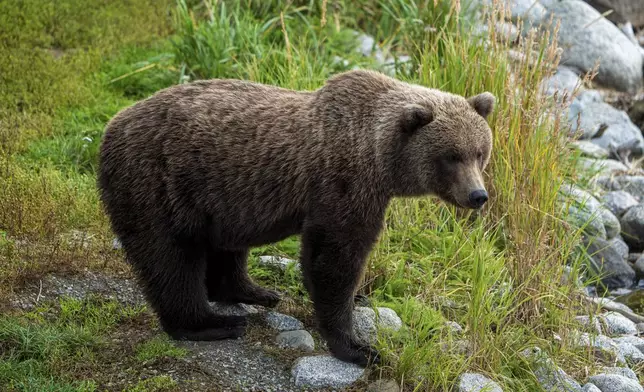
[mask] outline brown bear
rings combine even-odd
[[[494,107],[495,97],[487,92],[468,98],[403,82],[373,71],[355,70],[335,75],[316,91],[296,91],[240,80],[203,80],[168,88],[121,111],[108,123],[100,151],[98,182],[104,207],[150,303],[165,331],[174,339],[213,340],[242,336],[246,321],[243,317],[216,315],[208,301],[276,306],[279,294],[254,284],[246,271],[249,248],[300,234],[303,280],[313,302],[319,330],[335,357],[364,366],[379,359],[377,350],[357,344],[352,334],[352,315],[354,296],[366,259],[383,226],[385,211],[392,197],[434,195],[463,208],[481,208],[488,198],[481,176],[491,154],[492,135],[486,119]]]

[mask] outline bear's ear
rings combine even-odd
[[[485,92],[480,94],[473,96],[467,99],[469,104],[476,110],[476,112],[484,118],[487,118],[492,111],[493,111],[496,99],[494,95],[489,92]]]
[[[412,133],[418,129],[430,123],[433,119],[433,114],[431,109],[417,104],[409,104],[404,107],[401,119],[401,127],[403,132],[408,133]]]

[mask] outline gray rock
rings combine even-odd
[[[516,22],[520,19],[522,21],[526,23],[525,27],[535,26],[541,24],[547,13],[547,11],[543,5],[537,0],[511,0],[509,3],[512,20]]]
[[[356,307],[353,313],[353,328],[356,339],[359,343],[366,344],[372,344],[375,340],[379,329],[381,328],[397,330],[402,326],[402,322],[395,312],[388,308],[381,307],[377,308],[378,312],[378,316],[373,309],[365,307]]]
[[[608,158],[609,154],[608,150],[595,144],[590,141],[586,140],[575,140],[568,142],[572,147],[580,151],[584,156],[597,159],[604,159]]]
[[[300,330],[304,328],[303,323],[293,317],[276,312],[270,310],[266,315],[266,321],[269,326],[274,329],[281,332],[284,331],[289,331]]]
[[[92,243],[94,239],[95,235],[90,233],[74,229],[67,233],[61,234],[61,239],[66,242],[69,246],[82,248],[87,249]]]
[[[607,241],[600,238],[584,241],[587,246],[587,250],[589,257],[590,272],[600,277],[601,283],[610,290],[613,289],[632,286],[635,278],[635,272],[619,251],[615,249],[614,245]]]
[[[568,112],[568,120],[571,126],[570,131],[572,135],[580,134],[582,139],[589,139],[594,143],[606,149],[612,146],[619,146],[634,141],[638,142],[632,150],[636,153],[640,153],[644,144],[644,139],[639,129],[630,119],[627,113],[614,107],[603,101],[600,94],[595,90],[584,90],[571,102]]]
[[[511,23],[505,22],[497,22],[494,26],[495,36],[498,41],[505,42],[512,42],[516,40],[519,35],[519,31],[516,26]],[[478,24],[473,29],[473,35],[482,38],[488,37],[489,31],[489,24]]]
[[[579,392],[583,390],[580,385],[562,369],[555,364],[550,358],[537,347],[524,350],[520,355],[529,362],[530,368],[533,372],[538,382],[544,390],[548,391],[567,392]]]
[[[122,249],[122,245],[119,239],[118,238],[114,238],[112,242],[112,247],[114,250],[118,250]]]
[[[613,339],[617,344],[631,344],[637,348],[640,351],[644,353],[644,338],[636,336],[623,336],[621,337],[617,337]]]
[[[566,217],[569,223],[578,228],[583,228],[583,232],[588,236],[592,238],[606,239],[606,230],[603,222],[600,216],[592,212],[585,208],[580,208],[571,203],[567,208],[567,212]]]
[[[578,70],[570,67],[560,66],[554,74],[541,82],[541,86],[542,92],[546,95],[551,96],[556,93],[559,97],[563,98],[564,95],[570,97],[575,90],[582,90],[582,80],[580,79]],[[580,147],[586,147],[581,151],[590,152],[590,156],[598,158],[608,158],[608,151],[603,152],[592,148],[592,146],[581,145]]]
[[[561,280],[561,284],[564,285],[569,284],[573,274],[573,268],[569,266],[564,266],[564,269],[563,274]],[[583,282],[581,278],[582,273],[578,273],[575,285],[578,288],[583,288]]]
[[[629,249],[634,252],[640,252],[644,250],[644,204],[640,204],[630,208],[620,219],[620,223],[622,227],[622,234],[625,241],[629,246]]]
[[[399,55],[394,57],[387,57],[384,62],[382,69],[385,73],[391,76],[395,76],[397,69],[409,69],[412,65],[412,60],[410,56],[406,55]]]
[[[627,363],[636,366],[644,362],[644,354],[637,348],[633,344],[627,343],[618,343],[621,355],[622,355]]]
[[[578,227],[583,227],[586,234],[591,237],[595,237],[606,238],[606,230],[603,218],[605,209],[596,198],[584,190],[574,185],[567,184],[560,187],[559,201],[568,206],[568,219],[570,223]]]
[[[294,264],[296,269],[298,269],[299,265],[297,261],[289,259],[284,257],[272,256],[259,256],[260,263],[271,266],[276,267],[284,271],[289,265]]]
[[[644,176],[634,175],[625,175],[623,176],[611,177],[607,176],[598,178],[597,183],[605,189],[611,191],[623,190],[629,193],[639,201],[644,197]]]
[[[603,232],[607,233],[605,238],[601,236],[602,230],[599,231],[600,237],[609,239],[618,235],[621,229],[619,220],[592,195],[586,191],[574,185],[566,184],[560,188],[561,196],[560,200],[572,200],[574,207],[578,209],[579,213],[593,221],[597,218],[601,218],[601,223],[604,227]],[[593,224],[589,222],[589,227]],[[594,231],[593,225],[591,230]],[[585,211],[586,215],[583,215]]]
[[[601,324],[598,317],[594,317],[583,315],[585,316],[576,316],[575,318],[583,327],[587,331],[598,335],[602,334]]]
[[[627,167],[622,163],[616,160],[610,159],[601,159],[587,158],[581,157],[578,162],[580,167],[584,170],[593,174],[600,175],[607,175],[624,173],[628,171],[628,167]]]
[[[323,355],[319,356],[312,356],[299,358],[295,363],[292,369],[292,373],[296,386],[300,387],[319,388],[345,388],[352,384],[362,377],[365,372],[365,369],[355,364],[348,363],[340,360],[330,355]]]
[[[638,380],[637,376],[634,371],[628,368],[624,367],[603,367],[601,371],[602,374],[615,374],[632,379],[637,381]]]
[[[623,362],[624,359],[621,353],[619,346],[610,338],[604,335],[591,335],[587,333],[582,333],[574,332],[573,338],[574,338],[573,342],[578,347],[584,348],[589,348],[593,350],[593,355],[597,358],[611,362],[615,361],[619,362]]]
[[[276,343],[279,347],[283,348],[287,348],[301,350],[309,352],[313,351],[315,347],[315,343],[313,338],[309,332],[305,330],[296,330],[292,331],[284,331],[277,335],[276,339]]]
[[[361,54],[366,57],[373,57],[380,65],[384,64],[386,60],[381,48],[377,44],[375,40],[372,36],[362,33],[358,32],[354,32],[358,45],[356,49]]]
[[[616,217],[620,217],[630,208],[638,204],[638,201],[629,193],[620,189],[619,191],[611,191],[606,193],[601,197],[601,201]]]
[[[614,374],[601,374],[599,375],[591,376],[588,381],[595,385],[603,392],[644,392],[644,389],[635,381],[626,377]]]
[[[366,57],[371,56],[376,47],[375,39],[371,36],[363,33],[355,32],[356,37],[356,41],[360,44],[358,45],[357,49],[362,55]]]
[[[637,325],[638,333],[640,334],[644,334],[644,323],[638,323]]]
[[[600,316],[600,317],[603,322],[607,335],[612,336],[633,335],[637,335],[637,328],[635,323],[627,318],[621,314],[616,312],[608,312]]]
[[[626,305],[612,300],[608,298],[592,297],[587,299],[591,300],[590,301],[595,303],[604,309],[611,311],[618,311],[632,313],[633,311]]]
[[[613,248],[621,255],[623,259],[627,259],[629,254],[629,250],[628,246],[621,237],[621,236],[618,235],[608,241]]]
[[[611,240],[618,239],[617,244],[616,250],[621,254],[623,254],[623,258],[626,259],[628,252],[628,247],[623,240],[624,239],[618,237],[621,231],[621,225],[619,219],[611,212],[607,209],[602,206],[599,210],[601,217],[606,233],[606,238]],[[624,251],[624,246],[627,248]]]
[[[600,392],[602,391],[593,384],[587,383],[589,384],[584,385],[582,389],[583,391],[584,392]]]
[[[455,334],[459,334],[459,335],[463,333],[463,329],[461,325],[455,322],[451,321],[446,321],[445,324],[448,330],[449,329],[451,333]]]
[[[477,392],[481,391],[488,392],[503,392],[500,386],[495,382],[488,378],[483,375],[476,373],[463,373],[459,379],[458,392]]]
[[[334,56],[331,63],[332,65],[336,65],[341,64],[344,68],[348,69],[349,65],[350,65],[350,61],[346,59],[339,56]]]
[[[637,45],[633,44],[616,26],[601,16],[599,12],[581,0],[569,0],[567,1],[553,2],[546,17],[546,21],[551,15],[562,21],[558,36],[558,45],[564,49],[561,60],[563,65],[573,65],[586,72],[592,69],[597,61],[601,61],[596,81],[610,87],[627,92],[633,92],[642,86],[643,72],[643,60]]]
[[[465,339],[454,340],[450,340],[441,342],[440,346],[442,351],[447,353],[465,356],[470,356],[472,353],[473,347],[471,342]]]
[[[398,384],[394,380],[388,379],[381,379],[383,380],[378,380],[371,383],[367,386],[366,392],[400,392],[400,388]]]
[[[627,295],[633,292],[633,290],[626,288],[617,288],[619,289],[611,290],[610,289],[609,294],[614,297],[618,297]]]
[[[503,1],[499,1],[499,4],[504,4],[506,8],[510,10],[510,16],[512,21],[517,22],[520,20],[525,23],[524,27],[529,27],[541,24],[547,12],[543,5],[537,0],[505,0]],[[492,0],[479,0],[479,4],[489,8],[493,4]]]
[[[397,331],[403,326],[402,321],[395,311],[392,309],[384,307],[378,307],[377,309],[378,313],[377,318],[378,316],[378,321],[381,327],[392,329]]]
[[[644,254],[640,254],[640,255],[636,261],[633,265],[633,269],[635,270],[637,280],[638,279],[644,279]]]

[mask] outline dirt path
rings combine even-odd
[[[263,326],[257,322],[264,310],[254,309],[255,313],[250,318],[249,332],[244,338],[211,342],[175,342],[175,346],[187,349],[187,355],[167,361],[162,360],[138,369],[138,379],[160,375],[168,375],[177,382],[175,390],[186,391],[241,391],[290,392],[305,390],[296,387],[291,375],[292,360],[297,357],[298,352],[285,355],[272,345],[271,337],[275,332],[262,330]],[[44,302],[56,300],[64,296],[80,300],[92,295],[96,295],[117,301],[124,306],[137,306],[146,305],[143,296],[135,281],[127,277],[116,277],[89,272],[79,276],[69,276],[49,275],[40,280],[30,283],[10,299],[11,308],[27,311]],[[120,329],[118,340],[110,337],[110,341],[142,340],[142,334],[149,339],[162,334],[158,328],[153,329],[145,324]],[[104,371],[115,374],[101,375],[99,379],[118,379],[122,376],[119,362],[105,364]],[[109,390],[117,390],[118,382],[102,385]],[[231,311],[245,311],[239,306]],[[152,315],[146,310],[149,318],[153,319]]]

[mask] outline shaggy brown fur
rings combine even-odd
[[[275,306],[279,294],[255,285],[247,275],[246,262],[249,248],[301,234],[301,262],[304,281],[313,301],[321,334],[336,358],[364,365],[378,354],[371,348],[358,345],[352,335],[353,298],[366,258],[381,230],[385,211],[392,197],[433,194],[465,208],[480,208],[487,199],[481,175],[491,153],[491,132],[484,118],[493,110],[494,98],[489,92],[468,98],[401,82],[374,72],[359,70],[336,75],[315,92],[300,92],[238,80],[206,80],[169,88],[120,112],[108,125],[100,151],[99,185],[109,218],[165,330],[176,339],[209,340],[240,336],[244,332],[245,318],[214,315],[207,300]]]

